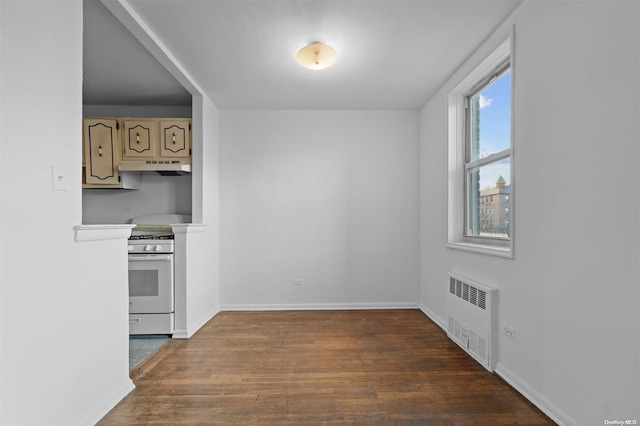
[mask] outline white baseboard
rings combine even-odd
[[[188,325],[188,329],[189,337],[191,337],[210,320],[221,311],[217,306],[212,309],[203,315],[202,317]]]
[[[183,339],[187,339],[191,337],[203,326],[216,315],[220,312],[220,308],[215,307],[204,315],[199,319],[188,325],[188,328],[185,330],[174,330],[174,333],[172,334],[172,338]]]
[[[578,423],[543,396],[529,386],[518,376],[498,362],[496,366],[495,372],[517,391],[560,426],[569,425],[576,425]]]
[[[104,402],[100,404],[95,408],[81,421],[77,424],[88,425],[95,425],[125,397],[136,387],[130,378],[126,381],[125,385]]]
[[[446,322],[445,320],[441,318],[432,311],[425,306],[426,305],[421,304],[420,306],[420,310],[428,317],[433,321],[446,332],[447,331],[447,327]]]
[[[313,304],[227,304],[221,306],[221,311],[259,311],[282,310],[358,310],[381,309],[417,309],[418,305],[411,303],[341,303],[319,304],[315,303]]]
[[[172,338],[177,339],[187,339],[190,337],[187,331],[188,330],[174,330],[173,335],[172,333]]]

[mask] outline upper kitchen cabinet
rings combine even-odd
[[[117,185],[119,182],[118,164],[119,166],[120,129],[118,120],[111,118],[85,118],[83,121],[83,135],[86,173],[85,173],[86,184]]]
[[[191,169],[191,120],[178,118],[150,118],[94,117],[83,119],[84,180],[83,188],[107,188],[140,189],[141,173],[154,171],[161,174],[170,175],[189,173]]]
[[[144,160],[154,158],[156,154],[157,127],[156,122],[152,119],[123,119],[123,160]]]
[[[190,120],[185,119],[181,120],[160,120],[160,156],[168,158],[189,158],[191,155],[191,124]]]

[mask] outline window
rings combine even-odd
[[[479,225],[481,213],[486,213],[486,208],[479,212],[479,205],[483,203],[489,193],[488,202],[493,205],[497,203],[500,210],[508,209],[508,202],[505,198],[510,192],[510,161],[511,133],[510,129],[511,103],[510,65],[508,60],[465,96],[465,186],[465,229],[464,236],[468,238],[490,239],[509,239],[510,235],[505,230],[506,216],[498,218],[494,226],[492,222],[489,227]],[[493,207],[488,210],[492,216],[495,212]]]
[[[512,182],[513,168],[512,155],[512,70],[511,39],[504,42],[478,66],[449,94],[449,247],[482,252],[507,257],[513,257],[513,210],[512,205],[514,192]]]

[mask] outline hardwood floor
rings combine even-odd
[[[104,425],[147,424],[225,424],[312,425],[328,424],[397,425],[548,425],[554,423],[499,377],[488,372],[449,340],[443,331],[419,310],[373,310],[359,311],[221,312],[189,340],[172,339],[131,374],[137,388],[98,423]]]

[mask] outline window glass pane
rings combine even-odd
[[[509,219],[511,186],[510,181],[510,157],[478,167],[472,168],[467,171],[467,236],[481,237],[510,238],[510,226]]]
[[[510,148],[510,118],[511,112],[510,79],[511,71],[507,69],[504,73],[492,82],[485,86],[478,92],[469,98],[470,114],[470,132],[468,161],[474,161]]]

